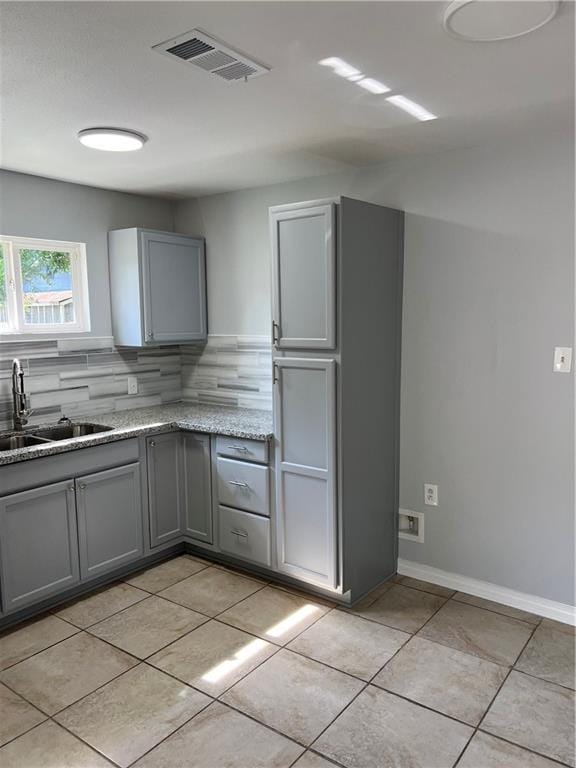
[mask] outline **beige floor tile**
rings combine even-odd
[[[516,664],[516,668],[527,673],[551,682],[572,688],[575,688],[575,654],[576,638],[573,633],[558,628],[551,623],[543,623],[535,632]]]
[[[133,768],[288,768],[304,749],[293,742],[219,703],[215,702],[135,764]]]
[[[0,670],[6,669],[28,657],[45,649],[79,632],[77,628],[54,616],[49,615],[20,625],[14,629],[7,631],[0,636]]]
[[[558,760],[573,766],[575,761],[574,742],[574,692],[562,687],[518,672],[512,671],[480,726],[484,730],[551,758]]]
[[[241,603],[226,611],[218,619],[280,645],[284,645],[326,613],[329,609],[311,600],[297,596],[290,592],[270,587],[266,587]]]
[[[289,649],[367,681],[410,639],[410,635],[341,611],[332,611],[306,630],[288,645]]]
[[[308,751],[294,764],[294,768],[334,768],[335,764],[327,760],[312,752]]]
[[[504,616],[456,601],[450,600],[426,625],[419,634],[434,641],[503,665],[513,665],[533,631],[533,627],[525,622]]]
[[[160,596],[209,616],[215,616],[262,588],[262,584],[252,579],[247,578],[222,569],[210,567],[162,591]]]
[[[0,746],[19,736],[45,720],[46,716],[28,703],[18,695],[0,683]]]
[[[91,627],[88,632],[142,659],[149,656],[207,621],[207,617],[184,607],[158,597],[152,596]]]
[[[113,764],[52,721],[47,721],[15,740],[0,749],[0,765],[4,768],[114,768]]]
[[[533,625],[538,625],[541,619],[541,617],[523,610],[504,605],[500,603],[478,597],[461,592],[457,592],[454,597],[454,600],[478,607],[493,611],[509,617],[525,621]]]
[[[356,679],[308,659],[283,649],[251,673],[226,693],[221,700],[305,745],[309,745],[344,708],[365,685]]]
[[[384,594],[369,605],[362,601],[359,605],[352,607],[351,612],[373,621],[404,631],[412,633],[418,631],[443,604],[446,599],[421,591],[394,584]]]
[[[374,679],[373,683],[392,692],[473,725],[478,725],[508,673],[507,668],[446,646],[440,645],[419,637],[414,637],[384,668]]]
[[[549,619],[543,619],[540,626],[552,628],[562,632],[570,634],[574,637],[576,637],[576,626],[553,620]]]
[[[86,628],[148,597],[148,593],[123,583],[119,583],[74,601],[57,611],[56,615],[80,628]]]
[[[180,556],[152,567],[128,578],[125,581],[129,584],[140,589],[153,593],[157,593],[188,577],[197,573],[207,567],[208,563],[202,563],[188,556]]]
[[[128,766],[189,720],[211,702],[211,698],[142,663],[57,715],[55,719],[66,728],[120,766]]]
[[[85,633],[80,633],[23,661],[0,674],[0,680],[50,716],[104,684],[136,664],[136,659]]]
[[[475,734],[458,764],[458,768],[559,768],[558,764],[515,745],[511,744],[479,731]]]
[[[350,612],[360,612],[374,603],[394,586],[396,577],[392,577],[394,578],[387,581],[375,588],[358,601],[357,601],[353,607],[349,607],[341,606],[341,609]]]
[[[313,745],[314,749],[350,768],[451,768],[454,764],[473,732],[472,728],[408,702],[370,685],[320,737]]]
[[[404,586],[409,587],[437,595],[437,596],[449,598],[455,594],[455,590],[451,589],[425,581],[406,576],[400,576],[397,580],[398,583]]]
[[[212,620],[151,657],[148,662],[212,696],[217,697],[251,671],[276,651],[277,646],[247,634],[233,627]]]

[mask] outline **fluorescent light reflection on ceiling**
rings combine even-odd
[[[386,100],[421,121],[427,121],[437,119],[437,116],[430,112],[420,105],[413,101],[402,95],[396,95],[385,98]]]
[[[266,641],[256,639],[239,649],[232,658],[225,660],[212,668],[202,676],[202,679],[211,683],[216,683],[250,659],[262,650],[268,645]]]
[[[370,92],[377,95],[389,92],[391,89],[379,81],[371,78],[363,78],[356,83],[361,87]]]
[[[331,68],[335,74],[346,79],[350,79],[359,77],[363,77],[361,71],[347,62],[337,57],[331,57],[319,61],[319,65]]]
[[[270,637],[280,637],[306,619],[320,610],[317,606],[311,604],[307,604],[288,616],[267,630],[265,634]]]

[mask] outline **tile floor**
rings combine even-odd
[[[4,768],[294,768],[517,768],[552,768],[560,764],[574,766],[574,628],[416,579],[398,577],[375,590],[352,609],[339,608],[329,602],[189,556],[180,556],[0,635],[0,765]]]

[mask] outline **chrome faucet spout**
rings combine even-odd
[[[14,358],[12,366],[12,383],[13,405],[13,424],[15,430],[22,430],[27,423],[31,411],[29,407],[29,402],[28,397],[25,392],[24,381],[24,372],[19,358]]]

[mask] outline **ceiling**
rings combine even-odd
[[[528,126],[570,125],[574,110],[574,3],[564,0],[556,18],[542,29],[519,39],[495,43],[469,43],[448,36],[441,28],[443,2],[0,2],[2,115],[1,163],[4,168],[117,190],[172,196],[200,195],[345,170],[406,155],[474,145],[523,131]],[[152,51],[150,46],[197,27],[271,67],[271,73],[245,83],[230,83]],[[422,123],[316,63],[333,55],[341,58],[433,111],[440,119]],[[80,129],[107,125],[132,128],[150,136],[141,152],[123,154],[95,152],[80,145],[75,136]]]

